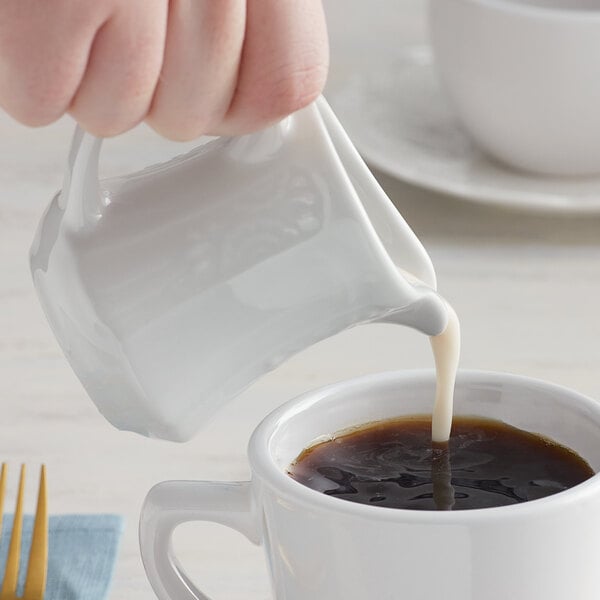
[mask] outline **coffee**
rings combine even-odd
[[[331,439],[304,450],[289,468],[288,473],[295,480],[317,491],[349,501],[384,507],[423,510],[458,510],[484,508],[516,504],[549,496],[579,484],[595,474],[587,462],[573,451],[544,437],[524,431],[498,421],[472,417],[454,417],[451,437],[447,444],[431,444],[431,416],[413,416],[369,424],[349,432],[342,432]]]

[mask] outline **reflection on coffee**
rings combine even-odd
[[[454,417],[449,443],[431,445],[431,418],[427,416],[413,416],[400,419],[368,424],[350,432],[345,432],[305,450],[289,468],[289,476],[315,490],[349,501],[385,507],[422,510],[458,510],[494,507],[520,503],[549,496],[574,486],[590,478],[594,473],[586,461],[571,450],[544,437],[524,431],[498,421],[471,417]]]

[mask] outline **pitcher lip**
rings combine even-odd
[[[318,492],[296,481],[275,465],[271,455],[271,441],[276,431],[289,417],[316,404],[321,400],[340,390],[374,384],[383,380],[408,381],[430,380],[435,378],[435,371],[431,369],[417,369],[413,370],[381,372],[338,382],[305,393],[285,403],[267,415],[254,431],[248,444],[248,454],[253,477],[276,492],[278,496],[309,510],[321,510],[369,520],[426,524],[467,524],[508,519],[531,518],[565,508],[592,496],[600,486],[600,471],[584,482],[551,496],[522,503],[505,506],[454,511],[427,511],[374,506],[347,501]],[[600,403],[567,387],[530,377],[500,372],[477,370],[459,370],[461,381],[527,384],[542,387],[548,391],[570,396],[594,411],[600,413]]]

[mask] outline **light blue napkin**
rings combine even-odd
[[[123,518],[116,515],[67,515],[49,516],[49,556],[46,592],[44,600],[105,600],[108,595],[124,524]],[[33,517],[26,514],[23,524],[21,564],[18,595],[21,595],[24,583],[33,525]],[[3,521],[2,534],[0,538],[0,581],[3,580],[5,566],[13,519],[12,515],[6,515]]]

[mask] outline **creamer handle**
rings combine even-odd
[[[98,180],[98,167],[99,157],[102,140],[86,132],[77,126],[73,136],[66,169],[63,186],[58,203],[60,208],[65,210],[64,223],[70,230],[78,230],[96,221],[101,214],[102,202]]]

